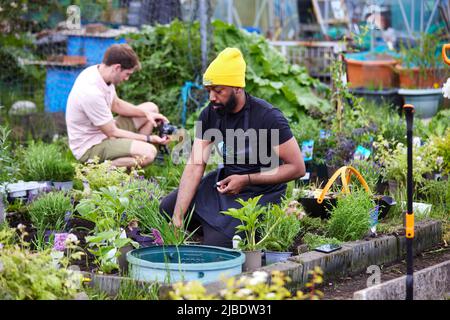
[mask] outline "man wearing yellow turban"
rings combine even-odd
[[[241,221],[221,213],[231,208],[239,208],[240,204],[236,200],[240,198],[244,200],[261,195],[260,204],[279,203],[286,190],[286,182],[301,177],[305,174],[305,166],[299,146],[290,129],[288,122],[282,112],[268,103],[245,92],[245,80],[246,64],[240,50],[236,48],[225,48],[209,66],[203,75],[203,83],[209,94],[210,105],[202,111],[196,126],[196,134],[189,159],[183,173],[179,188],[162,200],[160,210],[172,216],[173,225],[182,227],[185,213],[194,209],[193,219],[202,225],[203,233],[203,244],[208,245],[230,247],[237,228]],[[213,144],[222,156],[223,164],[219,164],[219,168],[203,177]]]

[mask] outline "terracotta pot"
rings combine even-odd
[[[345,59],[347,66],[347,76],[350,88],[361,88],[359,87],[381,89],[398,87],[398,77],[394,70],[394,66],[398,63],[393,59],[366,61],[349,59]]]
[[[445,80],[442,72],[434,69],[429,69],[422,71],[417,67],[411,68],[407,68],[397,65],[395,69],[399,76],[399,88],[441,88]]]

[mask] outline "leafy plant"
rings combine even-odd
[[[167,215],[160,214],[159,206],[163,193],[158,184],[142,179],[132,179],[129,184],[123,186],[134,191],[130,195],[130,201],[127,210],[127,221],[137,220],[141,228],[143,233],[150,233],[154,229],[158,230],[162,238],[165,245],[180,245],[185,243],[192,236],[193,232],[189,234],[181,228],[175,228],[171,223],[171,218]],[[188,225],[192,216],[193,210],[184,217],[184,226]]]
[[[14,244],[14,238],[16,233],[13,229],[5,228],[0,231],[0,243],[2,243],[2,248],[0,251],[0,299],[5,300],[55,300],[74,299],[77,294],[82,291],[82,274],[74,272],[65,268],[57,268],[54,263],[49,251],[32,252],[23,245]]]
[[[447,68],[441,63],[440,50],[441,45],[440,43],[441,37],[438,32],[432,33],[422,33],[418,39],[419,43],[409,43],[407,46],[400,42],[400,49],[402,65],[407,68],[419,67],[419,73],[417,77],[415,77],[412,71],[409,71],[410,78],[414,79],[413,84],[413,88],[439,87],[441,81],[447,73]],[[433,83],[437,81],[440,83]]]
[[[0,182],[12,182],[16,179],[16,175],[19,173],[19,169],[14,160],[12,152],[10,143],[8,139],[10,132],[7,126],[0,126]]]
[[[370,217],[370,211],[376,206],[371,196],[364,190],[360,189],[352,191],[350,194],[338,198],[336,206],[330,211],[331,215],[329,222],[327,236],[335,238],[341,241],[352,241],[361,239],[369,230],[371,222]]]
[[[129,197],[133,190],[129,189],[120,189],[116,186],[112,186],[107,188],[100,188],[100,190],[93,192],[90,198],[82,199],[75,209],[80,215],[84,219],[94,222],[96,225],[95,230],[98,232],[102,232],[112,230],[117,230],[121,227],[125,227],[128,223],[126,215],[126,211],[128,208],[130,201]]]
[[[86,164],[77,164],[75,167],[76,178],[84,182],[88,182],[90,190],[98,190],[102,188],[113,186],[118,186],[122,183],[127,181],[130,179],[130,175],[127,174],[125,168],[118,168],[113,166],[109,160],[99,163],[99,158],[95,157],[94,159]]]
[[[228,215],[236,219],[240,220],[242,224],[237,226],[236,229],[238,233],[242,232],[245,234],[245,238],[239,244],[241,249],[251,251],[260,249],[264,242],[271,234],[271,233],[277,225],[280,220],[280,217],[277,222],[271,226],[259,241],[256,240],[257,233],[263,224],[261,220],[262,217],[265,213],[266,208],[260,206],[258,203],[262,196],[260,195],[254,198],[250,198],[246,201],[241,199],[236,200],[242,207],[238,209],[232,208],[222,212],[223,214]]]
[[[165,195],[179,187],[180,180],[184,170],[184,166],[183,163],[175,164],[168,156],[164,158],[164,163],[160,164],[159,163],[155,163],[145,168],[144,172],[144,176],[148,179],[154,180],[154,183],[157,183]]]
[[[284,206],[277,205],[269,206],[266,216],[261,229],[263,235],[269,234],[264,243],[264,247],[269,250],[276,251],[287,251],[293,244],[295,238],[301,230],[301,222],[295,214],[287,214],[286,211],[287,207],[285,202]],[[271,227],[275,225],[275,228]]]
[[[238,279],[234,277],[224,280],[226,288],[220,291],[219,295],[208,294],[206,288],[198,281],[192,281],[185,283],[178,282],[173,285],[173,290],[169,291],[169,298],[172,300],[269,300],[317,300],[323,297],[323,293],[317,289],[317,286],[323,282],[323,273],[319,267],[314,268],[316,269],[308,272],[311,278],[306,285],[308,292],[303,292],[299,290],[294,295],[288,290],[287,285],[293,280],[280,271],[272,271],[270,275],[264,271],[257,271],[248,277],[242,277]]]
[[[378,141],[374,142],[375,155],[375,159],[381,167],[381,171],[384,181],[394,180],[406,187],[407,161],[407,151],[406,146],[402,143],[396,143],[396,141],[389,142],[383,139],[383,137],[379,136]],[[432,161],[433,163],[437,160],[433,158],[433,154],[429,152],[428,146],[413,147],[413,178],[415,183],[421,183],[425,180],[424,175],[433,171]]]
[[[74,169],[70,161],[65,158],[57,145],[32,142],[29,146],[21,152],[20,156],[22,179],[29,181],[65,181],[72,180],[74,173]]]
[[[138,244],[133,241],[129,238],[125,237],[121,237],[121,231],[115,230],[110,230],[97,233],[95,235],[86,237],[86,241],[90,251],[95,257],[96,264],[99,266],[99,270],[106,273],[110,273],[115,270],[119,268],[118,264],[117,259],[121,254],[120,249],[130,244],[137,248]]]
[[[121,86],[118,93],[131,102],[145,101],[153,101],[161,107],[161,111],[173,122],[179,124],[181,119],[180,104],[181,89],[186,81],[194,81],[201,82],[201,57],[199,23],[186,24],[177,20],[168,25],[145,28],[139,33],[128,35],[132,40],[131,45],[141,59],[142,70],[134,75],[132,79]],[[267,100],[282,110],[286,116],[295,119],[300,112],[317,110],[322,113],[330,110],[330,105],[327,101],[316,96],[311,88],[319,85],[319,81],[309,76],[305,68],[287,63],[286,59],[262,37],[257,35],[248,33],[226,23],[217,20],[212,23],[214,29],[213,40],[214,46],[210,53],[209,61],[213,59],[217,53],[228,47],[238,47],[243,53],[247,64],[246,83],[246,90],[251,94]],[[198,109],[198,104],[189,103],[188,108],[191,113]],[[142,82],[149,85],[142,87]]]
[[[334,244],[339,245],[343,242],[335,238],[326,237],[321,235],[317,235],[309,232],[305,234],[303,238],[303,242],[307,245],[309,250],[312,250],[322,245],[327,244]]]
[[[63,229],[65,214],[73,211],[73,207],[70,196],[63,192],[52,192],[43,194],[32,202],[28,207],[28,211],[32,224],[40,230],[45,230],[45,229],[61,231]]]

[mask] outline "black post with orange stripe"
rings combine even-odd
[[[414,286],[413,277],[413,251],[414,229],[413,197],[413,142],[412,144],[413,136],[413,126],[414,106],[406,103],[403,107],[405,113],[407,128],[407,211],[405,215],[405,223],[406,245],[407,253],[406,262],[407,266],[406,285],[406,300],[413,300],[413,290]]]

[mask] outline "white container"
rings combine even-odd
[[[416,202],[413,202],[413,213],[418,217],[429,217],[430,211],[431,213],[432,204]],[[404,201],[402,201],[402,209],[405,211],[407,208],[407,203]]]

